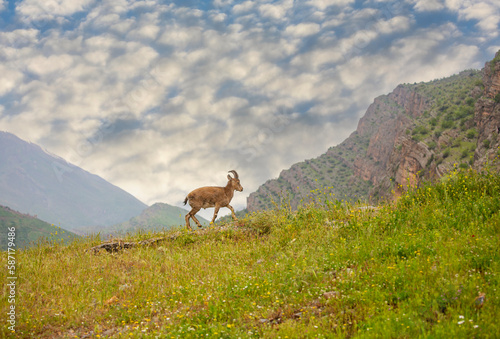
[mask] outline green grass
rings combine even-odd
[[[500,175],[487,172],[455,171],[443,181],[405,194],[396,202],[384,205],[375,210],[332,200],[326,194],[310,205],[303,205],[293,212],[288,207],[253,214],[240,221],[238,227],[230,225],[201,232],[180,231],[180,237],[157,246],[136,248],[114,253],[93,254],[85,250],[99,243],[97,238],[80,239],[67,246],[44,244],[17,253],[17,333],[10,333],[2,323],[1,335],[18,338],[33,337],[71,337],[198,338],[310,338],[333,337],[388,338],[495,337],[500,331],[497,318],[500,313],[499,287],[500,252]],[[487,295],[483,307],[478,309],[473,301],[481,293]],[[130,239],[153,237],[160,234],[129,235]],[[1,312],[7,312],[7,299],[1,297]],[[2,269],[0,278],[4,281],[6,272]],[[7,263],[2,255],[2,268]]]
[[[58,226],[52,225],[36,218],[36,217],[20,213],[4,206],[0,206],[0,230],[3,230],[0,234],[0,249],[6,251],[8,242],[7,231],[8,227],[15,227],[16,231],[16,244],[17,248],[23,248],[32,246],[38,241],[46,240],[51,242],[58,241],[62,243],[69,243],[79,236]]]

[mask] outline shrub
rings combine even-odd
[[[474,139],[476,137],[477,133],[476,129],[474,128],[470,129],[466,132],[466,137],[469,139]]]
[[[441,124],[441,127],[444,129],[451,129],[454,125],[453,121],[448,120],[444,120]]]

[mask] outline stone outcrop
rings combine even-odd
[[[500,130],[500,50],[491,62],[487,62],[484,67],[483,84],[484,85],[483,96],[476,102],[475,109],[475,116],[474,120],[479,134],[477,147],[474,155],[476,168],[481,168],[488,164],[493,164],[495,159],[499,156],[499,152],[500,140],[499,136]]]

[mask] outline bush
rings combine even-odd
[[[444,120],[441,124],[441,127],[444,129],[449,129],[453,128],[454,124],[453,121],[448,120]]]
[[[461,159],[463,159],[469,156],[470,152],[469,150],[465,149],[464,149],[461,154]]]
[[[473,129],[469,129],[466,133],[466,137],[469,139],[474,139],[476,137],[477,133],[476,129],[474,127]]]

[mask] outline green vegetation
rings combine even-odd
[[[51,225],[30,215],[22,214],[4,206],[0,206],[0,230],[2,230],[0,241],[0,247],[3,251],[7,249],[7,229],[10,227],[15,227],[16,231],[16,244],[18,248],[33,246],[35,242],[42,240],[52,242],[56,241],[62,243],[68,243],[79,236],[67,230],[61,228],[57,226]]]
[[[424,170],[428,171],[436,164],[446,163],[450,166],[455,163],[463,167],[467,167],[474,153],[478,134],[473,122],[474,114],[474,106],[477,98],[471,96],[473,89],[480,85],[481,71],[469,70],[448,78],[433,81],[416,85],[405,85],[425,98],[432,104],[426,113],[414,120],[414,126],[411,133],[414,141],[423,141],[434,153],[435,163],[429,162]],[[464,147],[460,144],[465,141],[474,147]]]
[[[84,251],[100,242],[97,238],[84,238],[64,247],[56,242],[17,252],[17,333],[9,333],[6,324],[2,325],[0,337],[72,337],[199,338],[285,338],[360,337],[364,338],[429,337],[495,337],[500,330],[497,318],[500,311],[499,287],[500,253],[500,176],[489,172],[455,171],[439,183],[406,193],[396,202],[373,209],[336,201],[328,193],[316,196],[316,200],[293,211],[285,203],[281,208],[249,215],[236,226],[231,224],[198,232],[177,231],[178,237],[155,246],[134,248],[111,254],[106,252],[96,254]],[[139,240],[161,234],[131,234],[128,239]],[[4,293],[0,303],[4,315],[8,304]],[[486,296],[483,301],[476,299],[481,292]],[[2,256],[2,267],[6,265],[6,256]]]

